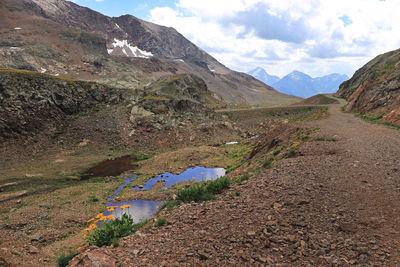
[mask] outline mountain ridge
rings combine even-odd
[[[348,79],[349,77],[346,75],[334,73],[320,77],[313,78],[305,73],[295,70],[276,81],[273,79],[278,77],[269,75],[265,70],[259,67],[247,73],[263,82],[271,86],[279,92],[287,94],[301,97],[306,98],[319,94],[324,93],[332,93],[336,92],[340,85],[343,81]]]
[[[233,71],[226,67],[204,51],[192,43],[174,29],[147,22],[130,15],[111,18],[90,9],[71,2],[60,0],[23,0],[16,2],[9,0],[5,0],[1,6],[0,15],[7,18],[1,25],[4,30],[0,37],[4,40],[10,40],[3,49],[5,53],[0,53],[0,58],[3,62],[1,67],[17,67],[21,65],[25,68],[40,71],[44,69],[49,73],[54,75],[59,74],[79,79],[99,81],[113,86],[128,87],[142,87],[149,82],[163,75],[191,73],[203,78],[212,92],[229,103],[236,104],[240,103],[274,105],[280,102],[287,103],[297,101],[293,97],[278,93],[274,89],[243,73]],[[95,53],[82,50],[81,35],[85,35],[89,46],[94,46],[103,52]],[[65,60],[53,59],[47,54],[64,56]],[[75,46],[68,49],[72,45],[70,38],[75,42]],[[12,32],[6,29],[21,28]],[[27,49],[36,50],[28,54]],[[13,46],[19,48],[11,51]],[[87,34],[93,35],[88,38]]]

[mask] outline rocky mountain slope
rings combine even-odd
[[[270,75],[262,68],[259,67],[247,73],[259,80],[271,86],[280,92],[287,94],[301,97],[306,98],[319,94],[324,93],[332,93],[336,92],[339,87],[341,83],[349,78],[347,75],[337,74],[333,74],[327,75],[320,77],[313,78],[306,74],[298,71],[294,71],[280,79],[279,77]]]
[[[382,121],[400,125],[400,49],[377,56],[356,72],[351,79],[345,82],[341,85],[337,94],[340,97],[347,99],[349,103],[346,108],[349,111],[355,111],[372,117],[378,119],[382,119]]]
[[[7,0],[0,2],[0,14],[3,18],[0,24],[0,52],[1,66],[34,70],[56,75],[62,75],[81,79],[101,81],[110,85],[120,87],[143,87],[149,82],[165,74],[173,74],[192,73],[204,79],[209,89],[214,92],[216,97],[220,97],[231,103],[258,103],[270,105],[293,102],[294,98],[289,96],[283,95],[248,75],[230,70],[185,38],[174,29],[161,26],[141,20],[129,15],[122,16],[117,18],[111,18],[94,11],[63,0],[22,0],[18,1]]]
[[[121,90],[98,84],[78,81],[66,78],[55,78],[51,76],[28,71],[15,70],[9,69],[0,69],[0,141],[4,141],[8,139],[24,135],[31,135],[44,130],[49,125],[56,125],[68,115],[72,115],[87,111],[99,104],[116,104],[121,102],[123,98]]]

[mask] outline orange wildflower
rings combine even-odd
[[[89,223],[95,220],[93,217],[92,219],[88,220],[87,223]]]
[[[111,220],[115,219],[114,218],[114,216],[112,215],[108,215],[107,218]]]
[[[100,218],[104,215],[102,213],[98,213],[100,214],[97,214],[96,218]]]
[[[94,229],[98,228],[96,224],[91,224],[89,227],[89,228]]]
[[[86,228],[83,230],[87,231],[91,231],[91,228]]]

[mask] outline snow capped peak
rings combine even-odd
[[[115,38],[114,37],[114,42],[111,44],[113,48],[109,49],[107,49],[108,54],[112,54],[116,52],[116,48],[120,48],[118,50],[122,52],[124,56],[131,57],[149,58],[153,56],[154,55],[150,52],[149,52],[142,50],[135,46],[130,45],[128,41],[126,40],[119,40]]]

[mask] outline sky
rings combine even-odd
[[[173,27],[191,41],[210,54],[227,67],[239,71],[247,72],[259,66],[265,69],[268,73],[282,77],[294,70],[305,72],[313,77],[317,77],[332,73],[340,73],[352,76],[355,71],[377,55],[400,48],[400,21],[398,13],[400,9],[400,0],[200,0],[74,0],[75,3],[91,8],[109,16],[116,16],[130,14],[145,20],[169,27]]]

